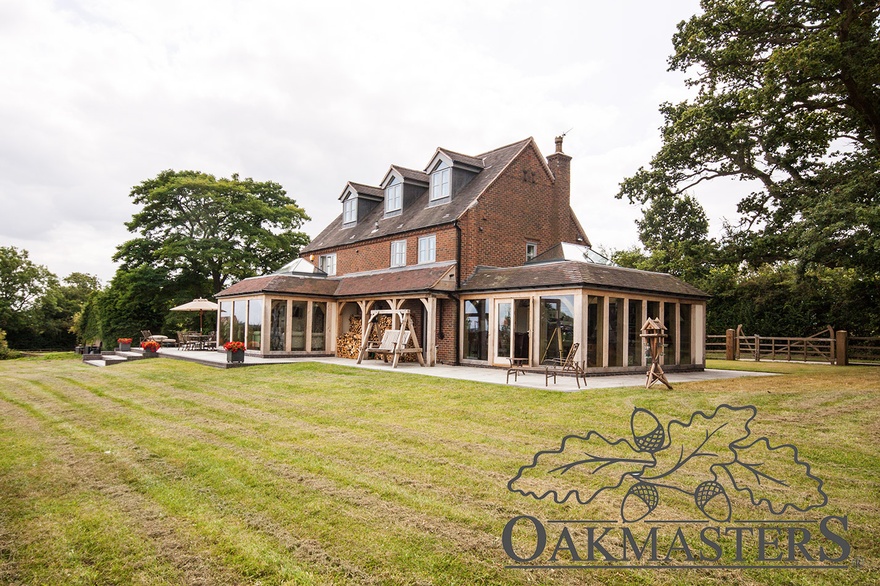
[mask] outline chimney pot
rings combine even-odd
[[[559,136],[555,137],[555,152],[560,153],[562,153],[563,136]]]

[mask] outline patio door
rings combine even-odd
[[[509,366],[511,357],[528,360],[531,355],[531,304],[529,299],[504,299],[495,301],[495,333],[494,364],[501,366]]]

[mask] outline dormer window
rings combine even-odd
[[[357,220],[357,197],[350,197],[343,202],[343,224],[347,226],[355,224]]]
[[[450,180],[451,170],[448,166],[444,168],[439,168],[432,173],[431,182],[431,202],[450,197]]]
[[[385,189],[385,216],[395,215],[401,212],[402,208],[402,184],[398,182],[390,185]]]

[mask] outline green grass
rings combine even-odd
[[[0,362],[0,584],[665,584],[863,584],[880,582],[880,368],[712,361],[709,367],[758,369],[782,375],[676,385],[675,390],[598,389],[602,378],[591,379],[589,391],[561,393],[305,363],[222,370],[171,360],[140,361],[101,369],[60,354]],[[529,514],[541,519],[618,518],[621,499],[598,499],[588,507],[535,500],[507,491],[506,484],[537,451],[557,448],[563,436],[597,430],[607,437],[630,437],[629,416],[635,406],[651,409],[661,421],[686,418],[695,410],[711,411],[721,403],[758,406],[752,431],[778,444],[794,443],[824,483],[830,504],[811,516],[848,515],[848,538],[862,567],[842,570],[512,570],[500,542],[505,523],[516,515]],[[693,502],[665,495],[654,516],[692,519]],[[733,497],[734,518],[755,518],[754,506]],[[754,547],[746,546],[745,559],[755,559]]]

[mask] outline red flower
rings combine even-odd
[[[132,340],[132,338],[118,338],[117,341],[120,344],[131,344]]]
[[[224,344],[224,348],[228,351],[234,352],[241,351],[245,351],[245,344],[240,341],[231,341]]]
[[[159,343],[153,340],[148,340],[141,343],[141,347],[146,351],[151,352],[158,352],[160,345]]]

